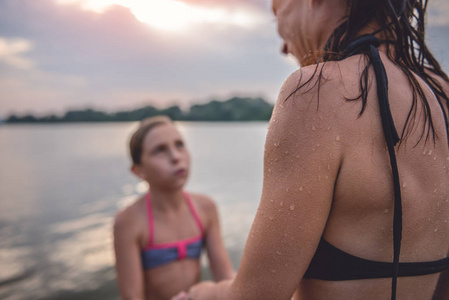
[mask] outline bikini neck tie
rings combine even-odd
[[[393,229],[393,241],[394,251],[392,277],[392,283],[391,300],[396,300],[397,281],[399,266],[399,259],[402,236],[402,206],[400,184],[396,157],[394,147],[400,140],[399,136],[395,127],[391,113],[388,98],[388,80],[384,65],[381,60],[377,47],[381,45],[381,40],[372,35],[365,35],[358,38],[348,46],[344,54],[348,57],[362,53],[366,54],[374,68],[377,85],[378,100],[383,130],[388,150],[393,177],[394,191],[394,206]]]

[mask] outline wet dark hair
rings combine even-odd
[[[401,69],[408,79],[413,91],[413,103],[409,112],[401,137],[401,142],[411,133],[417,113],[417,103],[418,99],[422,102],[424,111],[425,121],[422,131],[420,140],[425,136],[426,143],[431,134],[434,142],[436,135],[429,104],[425,95],[414,74],[418,75],[432,90],[436,96],[445,116],[447,127],[447,118],[442,103],[444,101],[449,108],[449,98],[438,81],[434,78],[435,74],[449,83],[448,77],[427,47],[424,39],[425,33],[425,14],[427,7],[428,0],[346,0],[348,16],[332,33],[325,46],[325,51],[314,55],[318,57],[311,57],[310,61],[317,64],[315,71],[312,76],[297,88],[289,97],[306,85],[314,78],[318,68],[318,63],[332,61],[339,61],[346,58],[344,51],[358,36],[361,29],[373,21],[382,28],[372,34],[382,33],[382,43],[386,43],[387,55],[394,64]],[[366,107],[368,88],[368,71],[372,63],[367,59],[367,63],[360,77],[360,93],[357,97],[345,100],[352,101],[362,99],[362,107],[359,115],[363,114]],[[323,77],[322,72],[324,66],[320,70],[317,82],[318,86],[318,96]],[[361,51],[366,57],[367,52]]]
[[[137,165],[141,163],[141,158],[143,150],[143,142],[148,133],[157,126],[165,124],[171,124],[172,122],[170,118],[166,116],[160,115],[162,116],[157,116],[145,119],[140,123],[139,127],[133,134],[130,140],[129,146],[130,148],[130,154],[134,165]]]

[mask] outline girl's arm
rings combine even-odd
[[[223,242],[221,234],[219,219],[217,210],[216,206],[213,201],[208,199],[206,207],[207,215],[209,219],[208,225],[206,229],[205,236],[206,247],[212,273],[215,281],[220,281],[233,278],[235,276],[235,272],[233,268]]]
[[[138,227],[135,220],[130,212],[125,210],[119,213],[115,219],[114,230],[114,244],[116,263],[117,278],[119,291],[122,299],[127,300],[144,300],[144,289],[143,274],[140,257],[140,248],[138,242]]]
[[[307,72],[305,67],[288,78],[282,89],[271,119],[265,146],[263,191],[258,210],[249,235],[238,272],[234,280],[227,281],[216,284],[204,283],[191,289],[190,296],[193,300],[212,299],[280,299],[291,299],[301,280],[315,252],[326,224],[332,203],[334,187],[343,156],[342,144],[344,137],[340,131],[338,116],[330,100],[338,99],[330,81],[321,87],[319,109],[317,111],[316,89],[306,86],[286,101],[287,96],[296,88],[301,79],[300,72]],[[309,78],[310,74],[304,74],[304,78]]]

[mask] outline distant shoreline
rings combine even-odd
[[[158,115],[166,115],[175,121],[215,122],[258,121],[268,121],[272,115],[273,105],[261,98],[245,98],[235,97],[224,101],[218,101],[214,100],[204,104],[199,104],[191,106],[188,111],[183,111],[177,106],[173,106],[163,109],[159,109],[149,105],[133,110],[110,113],[94,109],[74,110],[67,111],[63,116],[49,115],[42,117],[37,117],[30,114],[22,116],[11,115],[0,124],[50,124],[73,123],[91,123],[114,122],[125,122],[140,121],[146,118]]]

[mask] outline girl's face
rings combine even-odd
[[[182,188],[185,184],[188,177],[190,165],[190,155],[179,132],[177,130],[174,125],[169,123],[156,126],[146,135],[143,141],[141,163],[138,165],[133,166],[133,170],[136,175],[150,183],[151,188],[168,189],[172,190]]]

